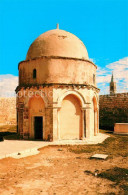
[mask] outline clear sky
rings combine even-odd
[[[46,31],[56,28],[56,23],[59,23],[60,29],[68,31],[74,34],[80,38],[84,43],[88,51],[89,57],[98,67],[98,87],[102,88],[103,92],[103,86],[108,87],[108,83],[110,79],[111,72],[113,71],[117,82],[121,90],[122,86],[121,82],[125,84],[126,90],[128,86],[128,76],[123,77],[118,75],[123,70],[122,75],[128,73],[128,30],[127,32],[128,24],[128,0],[0,0],[0,79],[1,83],[3,82],[2,78],[8,76],[5,74],[10,74],[9,78],[13,76],[18,76],[18,62],[25,60],[26,55],[29,47],[32,42],[41,34]],[[123,69],[120,67],[123,62]],[[114,63],[116,63],[114,67],[113,66]]]

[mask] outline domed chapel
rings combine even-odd
[[[18,67],[19,71],[19,84],[16,89],[17,97],[17,114],[18,134],[24,139],[34,139],[54,141],[57,140],[85,140],[97,135],[99,131],[99,111],[98,96],[99,90],[96,85],[96,70],[97,68],[95,64],[89,60],[87,49],[81,40],[73,34],[63,30],[60,30],[57,26],[57,29],[48,31],[40,35],[30,46],[26,56],[26,60],[20,62]]]

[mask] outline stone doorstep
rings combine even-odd
[[[95,154],[89,158],[102,159],[104,160],[107,159],[108,155],[102,154]]]

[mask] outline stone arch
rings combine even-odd
[[[86,102],[85,99],[82,94],[79,93],[79,92],[72,90],[70,90],[64,93],[59,97],[57,102],[58,104],[57,103],[58,107],[61,107],[63,99],[68,95],[73,95],[77,97],[80,101],[81,102],[81,106],[83,109],[86,105],[85,106]]]
[[[98,109],[97,100],[95,96],[93,96],[93,98],[94,110],[95,111]]]
[[[97,102],[97,107],[98,109],[98,104],[99,100],[98,96],[96,92],[94,92],[93,99],[95,96],[95,98]]]
[[[28,104],[29,108],[30,109],[32,109],[36,112],[40,112],[38,111],[45,108],[45,103],[42,97],[40,96],[32,96],[29,100]]]
[[[80,100],[76,95],[70,93],[67,95],[63,97],[61,104],[61,108],[60,108],[58,113],[59,117],[59,139],[81,139],[82,135],[82,117],[81,104],[82,104]]]
[[[98,131],[98,119],[99,121],[98,112],[98,106],[97,97],[95,96],[93,96],[92,103],[93,101],[93,105],[94,119],[94,135],[97,135]]]
[[[37,91],[36,93],[34,92],[33,91],[33,95],[28,98],[26,106],[27,104],[28,108],[31,101],[33,98],[42,99],[44,103],[44,107],[47,108],[48,106],[48,100],[46,96],[44,94],[44,96],[39,94],[41,93]],[[37,92],[38,92],[38,93],[37,94]]]

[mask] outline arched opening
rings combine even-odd
[[[93,106],[94,118],[93,122],[94,120],[94,136],[97,135],[98,131],[98,110],[96,97],[93,97]]]
[[[36,69],[34,69],[33,72],[33,79],[36,79],[37,74],[36,76],[37,72],[36,74]]]
[[[73,139],[80,139],[82,136],[82,118],[81,103],[79,99],[74,95],[70,94],[65,97],[62,102],[60,111],[59,112],[59,127],[60,139],[70,140]]]
[[[29,103],[29,126],[30,138],[37,139],[43,139],[44,135],[44,123],[45,111],[45,107],[43,99],[39,96],[34,96],[30,98]]]

